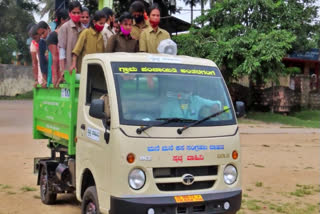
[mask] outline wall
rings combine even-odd
[[[244,86],[246,81],[243,79],[237,83],[233,83],[229,85],[230,94],[234,100],[241,100],[245,102],[247,106],[253,107],[259,110],[268,110],[276,112],[281,112],[286,113],[296,109],[307,108],[316,109],[320,109],[320,91],[315,89],[312,90],[311,83],[310,75],[297,75],[291,78],[287,77],[280,78],[280,86],[275,86],[272,88],[270,84],[265,85],[264,88],[258,88],[254,91],[250,91],[249,88]]]
[[[30,66],[18,66],[14,65],[0,64],[0,96],[15,96],[18,94],[22,94],[32,90],[34,82],[33,77],[32,71],[32,67]]]
[[[315,109],[320,109],[320,93],[318,92],[311,92],[309,95],[310,108]]]

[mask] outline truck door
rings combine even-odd
[[[84,62],[81,75],[79,96],[78,109],[77,136],[78,139],[76,147],[77,173],[77,196],[80,200],[85,190],[83,186],[85,182],[81,180],[85,180],[88,173],[91,173],[94,179],[98,194],[98,198],[106,198],[106,185],[109,183],[107,175],[110,169],[108,157],[110,157],[110,147],[106,141],[104,135],[106,130],[101,119],[95,119],[89,115],[89,110],[92,100],[101,98],[102,96],[107,94],[107,79],[104,70],[105,69],[102,63],[88,63]],[[100,207],[106,206],[102,200],[100,203]]]

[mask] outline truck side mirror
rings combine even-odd
[[[236,101],[236,114],[238,118],[239,116],[239,118],[244,116],[245,114],[245,106],[244,102],[240,101]]]
[[[99,119],[107,118],[106,117],[106,116],[104,112],[104,100],[100,99],[96,99],[92,100],[89,111],[89,115],[92,117]]]

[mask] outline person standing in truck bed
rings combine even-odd
[[[78,1],[74,1],[69,3],[69,14],[70,20],[63,24],[60,29],[58,33],[59,58],[60,62],[60,72],[65,72],[63,71],[68,70],[72,73],[72,70],[70,70],[72,63],[72,52],[75,46],[78,39],[78,37],[83,28],[80,21],[80,18],[82,14],[82,9],[81,5]]]
[[[137,52],[139,51],[139,47],[138,40],[133,39],[130,34],[132,29],[132,23],[133,19],[130,13],[126,12],[124,12],[119,19],[120,23],[120,32],[117,34],[110,37],[108,41],[107,46],[106,52]]]
[[[134,1],[131,5],[129,10],[134,19],[134,22],[132,26],[131,37],[137,40],[141,39],[140,38],[140,36],[143,30],[147,29],[149,25],[149,22],[146,20],[145,19],[144,15],[145,11],[145,7],[143,3],[140,1]]]
[[[165,30],[159,27],[160,19],[160,10],[157,4],[153,4],[149,9],[148,13],[150,25],[151,26],[145,29],[144,29],[140,36],[139,43],[140,50],[141,52],[154,53],[158,53],[157,49],[161,41],[166,39],[170,39],[170,37],[169,33]]]
[[[101,32],[103,30],[106,19],[105,14],[101,11],[96,11],[89,28],[84,30],[80,35],[75,47],[72,52],[73,53],[73,57],[72,64],[70,70],[76,69],[78,73],[79,72],[81,71],[81,65],[82,59],[86,54],[95,53],[101,53],[104,51],[104,47],[103,38]]]

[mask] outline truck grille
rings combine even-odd
[[[191,185],[189,186],[187,186],[182,183],[158,183],[157,186],[159,190],[164,191],[176,191],[193,190],[206,189],[211,188],[214,184],[215,181],[198,181],[200,182],[195,182]]]
[[[202,166],[198,167],[184,167],[164,168],[154,168],[153,170],[153,174],[154,178],[163,178],[176,177],[180,177],[184,175],[185,174],[191,174],[194,176],[212,176],[217,175],[218,167],[219,166]]]
[[[212,188],[217,178],[218,170],[218,166],[202,166],[198,167],[183,167],[161,168],[153,168],[153,176],[155,180],[157,186],[160,191],[179,191],[207,189]],[[187,174],[193,175],[194,181],[191,185],[187,185],[183,183],[183,179],[182,177]]]

